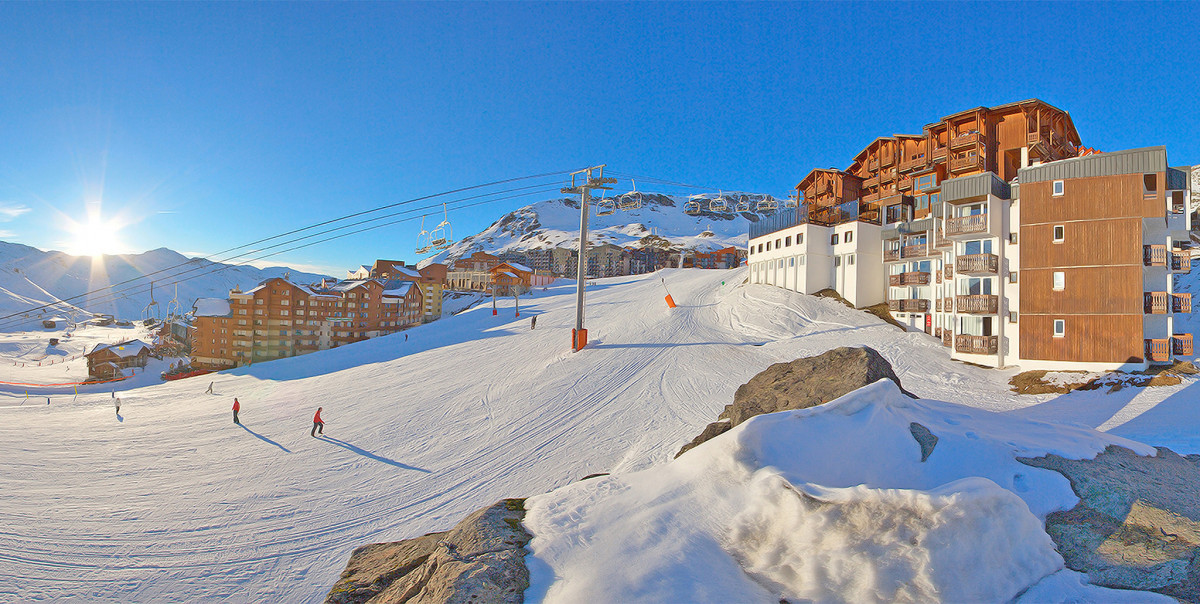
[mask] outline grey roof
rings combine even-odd
[[[978,174],[949,179],[942,182],[941,189],[941,200],[945,202],[984,196],[989,193],[1002,199],[1011,199],[1009,184],[1000,179],[997,175],[991,172],[985,172]],[[1024,182],[1024,174],[1020,178]]]
[[[1156,146],[1115,152],[1108,152],[1056,161],[1020,169],[1018,173],[1021,184],[1029,183],[1079,178],[1162,172],[1167,170],[1167,155],[1165,146]]]

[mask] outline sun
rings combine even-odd
[[[123,251],[124,246],[119,237],[119,233],[122,226],[116,220],[104,220],[97,214],[89,215],[87,222],[82,223],[71,220],[67,230],[73,235],[69,243],[67,252],[73,255],[94,257],[109,254],[116,254]]]

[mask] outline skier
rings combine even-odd
[[[213,384],[215,383],[210,381],[210,385],[208,387],[206,391],[206,394],[213,394]]]
[[[322,410],[322,407],[318,407],[313,419],[313,427],[310,436],[315,437],[318,432],[323,435],[323,429],[324,423],[322,419],[320,414]]]
[[[531,318],[531,330],[535,329],[536,327],[536,315]]]
[[[121,402],[122,401],[118,398],[114,398],[114,405],[116,410],[116,414],[119,418],[119,413]]]
[[[238,418],[238,414],[240,410],[240,404],[236,396],[232,407],[233,415],[233,423],[240,425],[240,422]]]

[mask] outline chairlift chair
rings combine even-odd
[[[735,211],[739,213],[745,212],[749,212],[751,208],[750,203],[746,197],[742,195],[742,198],[737,203],[735,207]]]
[[[690,197],[683,207],[685,214],[694,216],[702,214],[701,201],[706,198],[702,195],[698,194]]]
[[[619,197],[619,201],[618,205],[621,210],[628,210],[637,209],[642,206],[642,194],[637,191],[636,182],[631,180],[633,187],[631,191]]]
[[[445,203],[443,203],[444,211],[444,220],[437,225],[430,233],[430,244],[433,248],[441,250],[449,248],[453,243],[452,229],[451,224],[448,219],[448,213],[446,209]]]
[[[422,216],[421,229],[418,234],[415,253],[420,254],[428,253],[432,248],[430,232],[424,229],[424,216]]]
[[[177,316],[182,316],[182,307],[178,299],[178,284],[175,284],[174,289],[174,296],[167,306],[167,314],[168,318],[173,318]]]
[[[789,196],[784,204],[786,208],[796,208],[799,206],[798,197],[794,196]]]
[[[596,202],[595,211],[597,216],[606,216],[614,214],[616,210],[616,206],[612,198],[602,198]]]
[[[720,194],[714,199],[710,201],[709,210],[715,213],[727,213],[729,209],[727,202],[722,193],[718,193]]]
[[[778,209],[778,202],[771,195],[767,195],[757,203],[757,209],[760,211],[774,211]]]

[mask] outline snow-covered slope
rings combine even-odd
[[[588,293],[589,346],[578,354],[568,351],[574,316],[574,284],[565,281],[521,299],[521,318],[514,318],[511,300],[502,300],[498,317],[486,305],[392,336],[209,376],[116,392],[124,401],[117,419],[108,390],[82,388],[77,400],[56,397],[52,405],[22,403],[23,391],[0,389],[0,510],[0,601],[319,602],[336,580],[353,549],[365,543],[396,540],[450,527],[468,513],[503,497],[526,497],[569,485],[594,472],[614,472],[616,484],[641,480],[619,474],[661,467],[729,402],[738,386],[769,365],[845,345],[870,344],[892,363],[905,388],[925,398],[1003,412],[1005,418],[1086,425],[1188,453],[1200,451],[1200,409],[1195,405],[1197,380],[1166,388],[1082,392],[1064,396],[1017,397],[1005,383],[1012,372],[988,370],[953,362],[940,344],[924,334],[906,333],[836,302],[765,286],[741,284],[747,271],[676,270],[596,281]],[[951,451],[967,446],[977,413],[966,410],[944,422]],[[840,451],[813,445],[809,466],[842,467]],[[895,412],[900,421],[916,412],[931,422],[950,407],[925,400],[922,408]],[[327,423],[325,440],[310,438],[311,417],[319,405]],[[715,552],[694,560],[698,570],[711,561],[728,571],[732,557]],[[20,381],[20,368],[0,363],[0,381]],[[797,474],[788,481],[843,486],[812,475]],[[660,281],[664,277],[679,308],[667,310]],[[233,425],[230,408],[234,396],[240,398],[242,426]],[[887,411],[843,415],[849,425]],[[1043,471],[1030,468],[1027,483],[1040,489]],[[943,506],[944,495],[912,495]],[[971,492],[1003,501],[993,488]],[[1030,436],[1053,429],[1031,423]],[[779,457],[763,454],[759,468]],[[212,380],[216,395],[204,394]]]
[[[220,265],[200,258],[188,258],[172,250],[162,248],[135,255],[106,255],[97,263],[90,257],[79,257],[53,251],[47,252],[23,245],[0,241],[0,315],[22,312],[31,307],[71,298],[101,288],[153,273],[155,282],[154,300],[158,302],[160,315],[165,313],[167,304],[177,295],[173,280],[200,275],[178,283],[178,301],[186,312],[198,297],[225,297],[233,286],[251,286],[267,278],[290,272],[293,279],[305,282],[320,280],[320,276],[278,267],[260,269],[249,266]],[[124,292],[115,297],[107,292],[57,305],[53,311],[45,311],[45,316],[81,315],[90,312],[111,314],[121,318],[138,319],[151,300],[148,281],[139,281],[119,288]],[[30,317],[29,325],[40,323],[40,318],[35,314]],[[11,330],[15,326],[3,326],[3,330]],[[221,266],[229,267],[215,272]]]
[[[703,201],[701,214],[693,216],[683,212],[687,197],[643,193],[641,208],[622,210],[601,217],[593,211],[589,219],[589,242],[593,245],[609,243],[621,246],[636,245],[643,237],[653,234],[666,238],[676,247],[706,251],[731,246],[745,246],[748,234],[748,221],[757,221],[760,216],[756,212],[728,213],[715,213],[708,210],[708,201],[722,197],[732,209],[741,200],[755,208],[764,195],[738,193],[712,194]],[[563,198],[538,202],[508,213],[480,233],[463,238],[451,247],[419,263],[421,267],[433,262],[445,263],[476,251],[484,251],[495,254],[557,247],[577,249],[580,221],[579,200]]]

